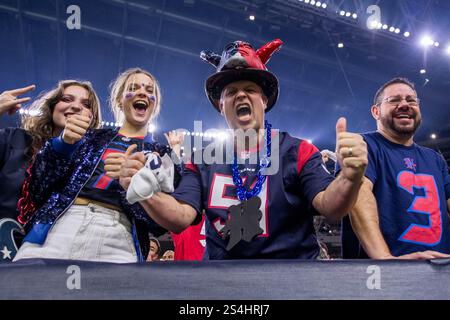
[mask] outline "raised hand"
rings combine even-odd
[[[90,126],[92,119],[92,113],[88,110],[83,110],[81,114],[75,114],[67,118],[65,126],[63,133],[62,138],[66,143],[70,144],[74,144],[82,139],[85,134]]]
[[[184,141],[184,135],[180,132],[175,131],[171,131],[167,133],[164,134],[170,146],[175,153],[180,159],[181,156],[181,147]]]
[[[132,153],[137,147],[137,146],[138,145],[134,144],[130,146],[127,149],[125,153],[109,153],[104,162],[105,164],[104,168],[107,176],[113,179],[119,179],[120,177],[120,172],[122,165],[125,161]]]
[[[31,91],[35,89],[36,85],[31,85],[26,87],[5,91],[0,94],[0,115],[7,113],[10,115],[14,114],[16,111],[22,107],[22,103],[27,102],[32,98],[27,97],[23,98],[18,98],[18,96]]]
[[[347,123],[345,118],[341,118],[337,121],[336,128],[336,153],[337,159],[341,168],[341,174],[350,181],[357,182],[362,181],[368,162],[368,155],[367,146],[361,135],[347,132]]]
[[[172,148],[177,145],[181,145],[182,144],[184,140],[184,136],[181,132],[173,131],[169,131],[168,133],[164,133],[165,136],[169,144]]]

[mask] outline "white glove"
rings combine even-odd
[[[161,191],[163,192],[170,193],[174,191],[173,183],[174,179],[174,165],[170,157],[166,153],[162,158],[152,152],[147,155],[147,160],[145,166],[138,171],[132,178],[128,188],[126,197],[128,202],[132,204],[150,198],[156,193]]]

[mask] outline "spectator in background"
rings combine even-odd
[[[321,260],[329,260],[331,259],[329,254],[328,252],[328,248],[326,244],[322,241],[318,240],[318,242],[320,249],[320,253],[318,259]]]
[[[174,260],[202,260],[204,253],[206,244],[205,227],[205,216],[203,213],[202,220],[199,224],[191,226],[186,229],[178,234],[171,232],[171,236],[173,240],[174,244],[174,253],[175,251]]]
[[[329,150],[326,149],[321,151],[322,159],[323,162],[327,170],[330,174],[334,175],[336,162],[337,161],[336,154],[333,152]]]
[[[150,250],[149,254],[147,258],[147,262],[150,262],[158,260],[160,255],[161,247],[160,243],[158,239],[152,236],[150,238]]]
[[[173,261],[174,259],[174,251],[172,250],[168,250],[166,251],[165,251],[161,259],[161,260],[166,261]]]

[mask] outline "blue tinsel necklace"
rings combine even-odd
[[[266,178],[266,176],[261,173],[264,169],[270,166],[271,146],[271,125],[266,119],[265,124],[266,135],[265,137],[266,147],[267,153],[260,160],[258,167],[257,181],[253,189],[248,191],[244,188],[242,180],[240,176],[237,163],[237,158],[234,154],[234,162],[232,166],[233,182],[237,189],[237,195],[240,201],[245,201],[259,194],[264,183]]]

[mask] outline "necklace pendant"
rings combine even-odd
[[[252,241],[255,237],[263,233],[263,229],[260,227],[259,223],[262,217],[262,213],[260,209],[261,203],[261,199],[256,196],[228,208],[228,219],[225,226],[222,230],[223,234],[223,239],[229,239],[226,249],[228,251],[232,250],[241,240],[248,242]]]

